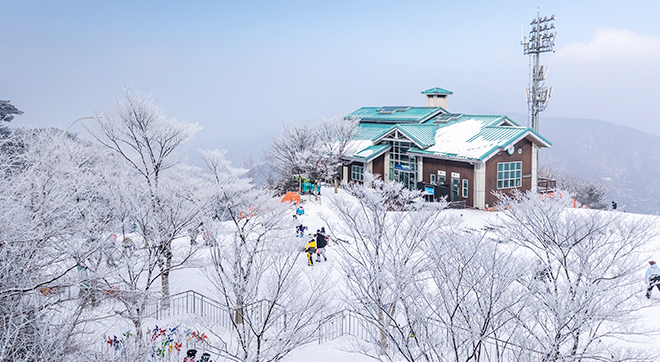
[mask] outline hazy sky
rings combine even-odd
[[[12,122],[18,125],[67,127],[75,118],[112,111],[125,86],[147,93],[172,117],[200,124],[204,129],[195,136],[195,148],[228,148],[230,159],[237,160],[249,153],[259,158],[262,147],[281,131],[283,122],[313,122],[351,112],[363,106],[402,105],[425,105],[421,91],[435,86],[455,92],[448,100],[449,111],[476,114],[526,114],[527,107],[523,90],[528,84],[528,57],[522,54],[521,31],[541,7],[541,16],[557,15],[556,54],[544,53],[541,63],[551,65],[546,83],[555,89],[548,107],[541,117],[541,134],[543,130],[543,116],[593,118],[660,134],[660,38],[660,1],[359,1],[181,1],[0,1],[4,20],[0,21],[0,99],[8,99],[25,113]]]

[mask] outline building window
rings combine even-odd
[[[463,198],[467,198],[468,196],[468,181],[467,179],[463,179],[462,182],[462,196]]]
[[[413,146],[410,142],[404,141],[392,141],[392,147],[389,153],[389,180],[403,183],[407,189],[417,189],[417,161],[416,157],[407,155],[408,149]]]
[[[438,174],[438,184],[440,184],[442,185],[446,183],[446,171],[440,171],[439,169]]]
[[[352,165],[352,169],[351,178],[353,180],[359,181],[363,181],[364,179],[364,166]]]
[[[497,188],[500,189],[512,188],[521,186],[521,166],[522,162],[518,161],[517,162],[513,162],[497,163]]]
[[[436,183],[436,176],[435,174],[431,174],[430,177],[430,183],[435,185]]]

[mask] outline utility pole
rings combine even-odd
[[[548,70],[548,66],[541,66],[539,59],[541,53],[554,51],[556,32],[553,31],[555,28],[554,20],[556,19],[554,15],[547,17],[540,17],[540,8],[537,11],[537,18],[531,20],[530,24],[529,39],[525,36],[521,42],[525,55],[530,55],[530,82],[529,87],[525,89],[528,104],[531,127],[534,131],[539,132],[539,113],[547,107],[547,103],[552,93],[552,87],[545,87],[544,83]]]

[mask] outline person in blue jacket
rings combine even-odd
[[[650,265],[645,274],[645,280],[648,284],[646,295],[647,298],[650,299],[652,290],[655,285],[660,292],[660,269],[654,260],[649,261]]]

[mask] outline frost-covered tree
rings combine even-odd
[[[467,232],[458,228],[459,223],[455,221],[426,239],[425,247],[428,257],[427,271],[431,283],[420,291],[417,298],[412,299],[409,303],[423,303],[426,319],[421,321],[415,331],[415,338],[420,341],[420,360],[429,361],[499,361],[510,354],[511,335],[516,326],[514,322],[525,301],[523,290],[517,281],[527,268],[517,259],[515,246],[497,243],[474,231]]]
[[[166,116],[161,108],[155,105],[148,97],[141,94],[134,94],[126,90],[125,99],[118,104],[116,114],[97,117],[97,128],[90,131],[100,143],[114,152],[124,161],[125,167],[136,175],[141,182],[131,185],[138,188],[134,199],[140,202],[131,210],[136,213],[133,218],[137,224],[137,231],[150,253],[150,264],[155,263],[159,270],[156,275],[160,276],[164,307],[167,307],[169,298],[169,275],[174,266],[172,244],[175,239],[182,236],[191,225],[198,223],[197,216],[205,205],[203,199],[177,189],[182,184],[173,168],[180,160],[175,152],[199,130],[198,124],[187,124]],[[148,270],[152,269],[153,265],[149,265]]]
[[[306,124],[297,124],[285,125],[281,136],[274,140],[266,152],[266,157],[270,173],[268,183],[276,189],[292,188],[293,184],[287,185],[292,182],[295,176],[322,181],[330,181],[337,175],[341,160],[345,155],[348,143],[355,133],[357,120],[339,117],[324,119],[319,125],[313,126]]]
[[[318,155],[319,161],[316,166],[316,170],[319,179],[326,181],[330,181],[336,178],[340,167],[342,158],[346,156],[348,144],[356,133],[359,120],[354,118],[347,119],[343,117],[336,117],[328,119],[323,119],[317,129],[318,138],[319,140]]]
[[[0,100],[0,122],[10,122],[14,119],[15,115],[20,115],[24,113],[18,109],[7,100]]]
[[[292,180],[294,176],[305,177],[311,177],[310,168],[314,166],[316,162],[315,157],[315,148],[318,143],[316,133],[310,125],[306,124],[293,124],[291,125],[284,125],[283,134],[274,140],[267,151],[266,158],[268,165],[272,170],[270,183],[279,184]]]
[[[203,180],[197,168],[180,165],[172,166],[172,174],[162,179],[159,189],[160,210],[155,214],[151,208],[149,195],[141,186],[141,179],[132,172],[124,173],[120,170],[113,173],[111,185],[114,197],[110,206],[115,218],[115,234],[111,243],[107,243],[104,252],[104,263],[100,263],[93,271],[102,275],[100,288],[121,307],[115,308],[115,312],[133,323],[137,342],[143,342],[143,320],[157,310],[166,316],[169,305],[167,296],[158,283],[166,273],[187,267],[198,250],[198,246],[191,244],[186,236],[189,225],[198,225],[205,215],[203,211],[208,203],[210,194],[208,188],[214,186]],[[160,225],[167,222],[169,231],[167,249],[163,249],[161,236],[156,233],[154,225]]]
[[[595,180],[585,180],[546,165],[539,169],[539,176],[556,180],[556,188],[569,192],[581,205],[585,205],[591,209],[605,209],[609,207],[605,202],[605,196],[607,192],[605,185]]]
[[[352,311],[360,316],[372,327],[369,338],[372,348],[362,351],[377,358],[386,357],[391,360],[402,358],[407,361],[418,361],[419,345],[417,328],[424,328],[428,315],[419,293],[424,278],[428,278],[426,254],[434,251],[425,249],[425,241],[438,231],[445,221],[441,213],[446,203],[423,203],[419,192],[406,189],[402,184],[383,180],[367,172],[364,183],[345,185],[345,190],[355,198],[341,197],[333,198],[331,207],[339,218],[339,223],[328,222],[334,235],[349,242],[339,243],[341,252],[341,269],[344,276],[347,304]]]
[[[528,275],[520,281],[527,290],[528,299],[523,310],[516,318],[518,325],[515,343],[526,351],[519,356],[522,361],[637,361],[646,360],[639,354],[614,347],[613,341],[627,338],[642,332],[636,322],[637,312],[643,307],[638,297],[643,294],[638,278],[644,244],[657,235],[657,231],[650,218],[591,210],[569,209],[569,201],[560,197],[567,193],[556,190],[554,198],[541,198],[532,193],[522,194],[502,195],[500,201],[504,216],[499,230],[502,238],[518,245],[525,251]]]
[[[106,206],[108,201],[104,197],[105,180],[101,171],[104,160],[104,150],[72,137],[59,137],[59,130],[15,130],[5,139],[0,158],[0,224],[2,228],[0,235],[0,361],[57,361],[77,359],[85,352],[82,324],[89,321],[88,307],[89,299],[78,299],[80,277],[77,270],[82,261],[97,253],[101,246],[100,240],[88,239],[91,230],[98,236],[108,231],[111,219]]]
[[[216,203],[224,212],[220,219],[209,226],[213,237],[212,254],[213,268],[207,272],[216,289],[220,302],[232,315],[230,337],[224,337],[231,360],[260,362],[279,361],[295,348],[310,341],[319,327],[319,323],[325,316],[326,300],[324,290],[326,276],[303,270],[304,264],[300,262],[299,246],[293,232],[287,207],[262,190],[255,189],[245,177],[247,170],[235,169],[225,160],[221,151],[203,152],[204,160],[209,167],[217,184]]]

